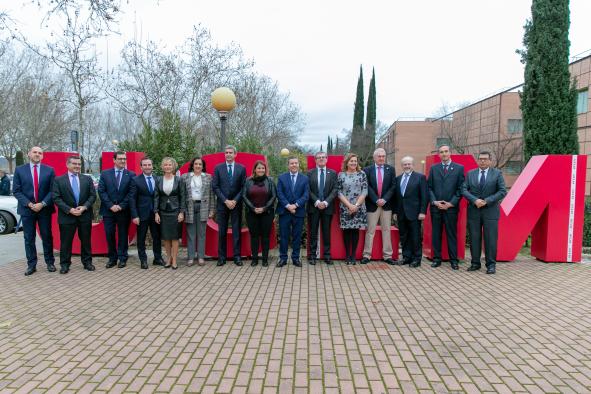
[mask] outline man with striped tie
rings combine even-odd
[[[71,265],[72,245],[74,235],[77,230],[81,245],[81,261],[85,269],[93,272],[95,268],[92,263],[91,244],[91,233],[93,214],[93,205],[96,199],[96,193],[92,178],[80,173],[81,167],[81,160],[79,156],[72,155],[67,158],[66,166],[68,170],[66,174],[55,178],[52,191],[53,200],[58,208],[58,221],[60,233],[60,274],[68,274]]]

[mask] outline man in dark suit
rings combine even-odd
[[[277,212],[279,216],[280,236],[280,259],[276,267],[284,267],[287,263],[287,257],[290,234],[292,239],[292,262],[294,266],[301,267],[300,257],[301,239],[305,215],[305,205],[309,198],[309,182],[307,176],[299,173],[299,159],[296,157],[289,157],[288,164],[289,171],[278,176],[277,193],[278,201]]]
[[[9,178],[5,171],[2,169],[0,169],[0,196],[9,196],[11,192],[11,183]]]
[[[224,150],[225,158],[225,162],[216,166],[212,181],[212,188],[217,197],[216,219],[218,226],[218,261],[217,266],[223,266],[226,262],[226,247],[228,219],[231,219],[233,243],[233,260],[236,265],[242,266],[241,256],[240,252],[241,248],[241,242],[240,238],[241,230],[242,206],[241,195],[246,178],[246,171],[244,166],[235,162],[237,151],[233,145],[227,145]]]
[[[430,210],[432,225],[432,242],[434,253],[432,267],[439,267],[441,264],[441,251],[443,227],[445,226],[445,230],[447,239],[448,252],[452,270],[459,270],[457,254],[457,224],[459,205],[461,198],[461,187],[464,180],[464,167],[457,163],[452,163],[451,158],[451,151],[449,145],[441,145],[438,150],[441,162],[431,167],[429,174],[428,181],[429,197],[431,206]]]
[[[308,172],[309,186],[308,215],[308,219],[310,235],[310,254],[308,258],[309,264],[315,265],[317,260],[318,238],[318,229],[320,224],[323,240],[323,255],[324,261],[328,264],[332,264],[330,253],[330,229],[334,208],[333,202],[337,194],[337,173],[326,167],[327,161],[327,154],[321,151],[315,154],[316,167]]]
[[[428,200],[427,182],[426,177],[422,174],[414,171],[414,159],[409,156],[404,156],[401,161],[403,173],[396,178],[396,200],[395,208],[399,230],[403,258],[402,265],[409,264],[410,267],[415,268],[420,266],[422,257],[421,244],[421,226],[422,222],[425,218],[429,199]]]
[[[365,200],[365,204],[367,209],[367,220],[368,224],[366,233],[363,253],[362,264],[368,264],[371,258],[374,236],[377,224],[379,223],[381,227],[383,250],[383,258],[385,262],[391,265],[397,265],[396,261],[391,258],[393,253],[390,229],[392,217],[393,200],[396,187],[396,173],[393,167],[385,163],[386,159],[386,153],[383,148],[379,148],[374,151],[373,157],[374,159],[374,165],[369,166],[364,169],[368,182],[368,195]]]
[[[81,166],[81,159],[77,156],[69,156],[67,160],[68,173],[54,179],[52,197],[58,208],[58,221],[60,232],[60,274],[68,274],[71,263],[72,242],[77,229],[81,247],[81,261],[85,269],[93,272],[95,268],[92,263],[91,242],[91,234],[93,214],[93,205],[96,199],[96,193],[92,179],[86,175],[80,174]]]
[[[468,219],[468,229],[470,237],[471,265],[467,271],[475,271],[481,268],[480,258],[481,254],[482,234],[484,235],[485,262],[487,269],[486,274],[495,274],[498,232],[498,223],[500,216],[500,202],[507,194],[503,177],[501,171],[491,167],[491,152],[483,151],[478,154],[478,162],[479,168],[469,171],[462,187],[462,194],[469,202],[467,215]]]
[[[36,229],[38,225],[43,247],[45,263],[49,272],[55,272],[53,249],[52,224],[52,214],[55,210],[52,198],[52,188],[55,175],[53,168],[40,163],[43,157],[43,150],[39,147],[32,147],[28,153],[30,163],[22,165],[16,168],[13,180],[13,194],[18,201],[17,213],[21,216],[27,261],[27,269],[24,275],[29,276],[36,272],[37,257],[36,240]]]
[[[140,162],[142,173],[133,178],[134,185],[130,188],[129,201],[130,210],[133,223],[137,225],[137,246],[140,263],[142,269],[147,269],[148,267],[145,240],[149,228],[152,238],[154,259],[153,265],[163,265],[161,247],[160,230],[158,225],[155,221],[154,208],[154,192],[157,178],[153,173],[153,163],[150,158],[144,157]]]
[[[136,174],[126,169],[127,160],[125,152],[118,151],[113,154],[114,167],[104,171],[101,174],[98,187],[98,192],[101,202],[99,213],[103,218],[104,227],[108,248],[108,262],[105,268],[111,268],[118,264],[118,268],[125,268],[128,257],[128,230],[130,222],[129,196],[136,183],[132,181]],[[117,231],[117,240],[115,235]]]

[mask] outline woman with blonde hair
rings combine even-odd
[[[338,192],[338,196],[341,202],[339,206],[340,220],[340,226],[343,231],[344,242],[346,254],[346,261],[347,265],[356,265],[355,256],[359,238],[359,229],[367,227],[367,212],[364,202],[368,192],[368,186],[366,174],[362,171],[358,161],[358,156],[353,153],[349,153],[344,159],[342,167],[342,172],[338,174],[337,186]]]
[[[184,219],[185,211],[185,204],[186,192],[184,184],[178,175],[174,175],[178,166],[176,160],[170,157],[162,158],[161,167],[164,175],[158,179],[154,193],[154,201],[155,221],[161,225],[161,235],[168,258],[165,268],[178,269],[177,260],[179,248],[179,239],[181,236],[181,224]]]

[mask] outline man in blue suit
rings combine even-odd
[[[136,183],[132,181],[135,174],[125,168],[127,159],[125,152],[119,151],[114,153],[113,159],[114,163],[114,168],[103,171],[100,177],[98,191],[101,200],[101,204],[99,213],[102,215],[108,248],[108,254],[109,260],[105,268],[111,268],[117,265],[117,260],[119,260],[118,268],[125,268],[128,257],[128,229],[130,221],[129,196]],[[114,234],[117,229],[117,242]]]
[[[278,203],[277,211],[279,216],[280,236],[280,259],[276,267],[284,267],[287,263],[287,257],[290,234],[292,239],[292,263],[297,267],[301,267],[300,257],[301,239],[305,214],[305,205],[309,198],[309,181],[307,176],[299,173],[299,159],[296,157],[289,157],[288,164],[289,171],[280,175],[278,179],[277,191]]]
[[[142,173],[133,178],[134,185],[131,189],[129,197],[129,204],[133,223],[138,226],[137,233],[137,247],[142,270],[148,268],[145,240],[149,228],[152,238],[154,259],[153,265],[163,265],[161,248],[160,231],[159,227],[155,220],[153,199],[157,177],[152,173],[153,169],[153,164],[151,158],[143,157],[140,162]]]
[[[242,209],[242,202],[241,197],[242,191],[246,178],[246,170],[244,166],[235,162],[237,151],[233,145],[227,145],[224,150],[225,158],[225,162],[216,166],[214,172],[212,183],[212,188],[217,197],[216,219],[218,226],[218,261],[217,266],[223,266],[226,262],[226,248],[228,219],[231,219],[233,243],[233,257],[234,263],[238,266],[242,266],[241,256],[240,252],[241,246],[240,240]]]
[[[39,147],[32,147],[28,153],[30,163],[22,165],[16,168],[13,180],[13,193],[18,201],[17,211],[22,220],[26,256],[28,265],[25,275],[29,276],[36,272],[37,252],[35,243],[36,237],[36,228],[38,224],[42,241],[45,261],[49,272],[57,271],[54,264],[52,227],[51,222],[52,214],[55,210],[52,198],[52,188],[55,175],[53,168],[42,164],[43,150]]]

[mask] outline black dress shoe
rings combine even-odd
[[[365,257],[363,257],[360,262],[362,264],[368,264],[370,261],[370,259]],[[355,260],[353,258],[351,262],[351,263],[355,264]]]
[[[276,267],[280,268],[286,265],[287,265],[287,261],[285,260],[279,260],[279,261],[276,265]]]
[[[263,260],[262,262],[262,266],[264,267],[268,267],[269,265],[268,260]]]
[[[50,272],[56,272],[56,268],[54,264],[47,264],[47,271]]]
[[[143,269],[148,269],[148,265],[147,261],[141,261],[140,264],[140,268]]]
[[[108,269],[116,266],[117,264],[117,262],[115,261],[110,261],[106,264],[106,268]]]
[[[153,265],[158,266],[163,266],[164,264],[163,260],[161,259],[156,260],[156,258],[153,262]]]
[[[468,271],[476,271],[481,269],[481,266],[480,265],[476,265],[472,264],[467,270]]]
[[[91,263],[84,265],[84,269],[88,271],[95,271],[95,266]]]
[[[317,259],[315,258],[310,258],[309,260],[308,258],[308,263],[311,265],[316,265],[317,261]]]
[[[65,267],[61,267],[59,273],[62,274],[67,274],[69,272],[69,268]]]
[[[496,272],[496,268],[494,267],[488,267],[486,273],[487,274],[495,274]]]
[[[29,276],[35,273],[36,272],[36,268],[28,268],[25,273],[24,275],[27,276]]]
[[[410,265],[412,262],[412,260],[411,259],[404,258],[400,263],[400,265],[408,265],[406,264]]]
[[[431,267],[435,268],[441,266],[441,261],[433,261],[431,265]]]
[[[401,265],[398,261],[391,259],[393,258],[389,258],[384,260],[387,264],[392,265]]]
[[[325,259],[324,262],[328,265],[333,265],[333,261],[330,259]]]
[[[219,259],[216,265],[216,266],[220,267],[218,266],[222,266],[226,264],[226,260],[222,259]]]
[[[242,266],[243,264],[240,258],[236,258],[238,259],[234,259],[234,264],[237,266]]]
[[[451,266],[452,270],[458,270],[459,268],[458,262],[451,262]]]
[[[298,260],[293,260],[292,262],[294,266],[298,267],[302,267],[302,265],[300,261]]]
[[[120,261],[118,264],[118,268],[125,268],[126,266],[126,262]]]
[[[413,262],[409,263],[409,267],[411,268],[415,268],[420,267],[421,263],[420,261],[418,262]]]
[[[251,264],[249,264],[253,267],[257,266],[258,264],[258,258],[253,258]]]

